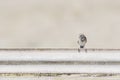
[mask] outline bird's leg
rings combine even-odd
[[[80,48],[78,48],[78,52],[80,52]]]
[[[78,51],[79,53],[81,48],[82,49],[85,47],[80,45],[80,49],[79,47]]]

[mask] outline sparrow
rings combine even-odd
[[[87,40],[86,36],[83,34],[79,34],[79,40],[76,42],[79,44],[80,48],[84,48],[85,44],[86,44]]]

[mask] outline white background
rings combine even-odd
[[[119,37],[120,29],[120,0],[0,0],[0,48],[16,48],[31,47],[48,48],[46,47],[55,48],[77,48],[78,46],[77,42],[79,33],[83,33],[87,36],[88,40],[86,47],[87,48],[120,48],[120,35]]]

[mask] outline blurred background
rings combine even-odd
[[[87,36],[88,40],[87,45],[86,43],[86,48],[120,48],[120,0],[0,0],[0,48],[78,48],[79,46],[77,43],[79,33],[83,33]]]

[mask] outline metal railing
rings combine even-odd
[[[61,49],[63,48],[56,49],[52,49],[48,48],[49,49],[0,49],[0,73],[68,73],[66,74],[73,73],[105,73],[109,74],[111,73],[113,74],[120,73],[120,49],[82,49],[78,50],[80,51],[79,53],[77,48],[70,49],[68,48]]]

